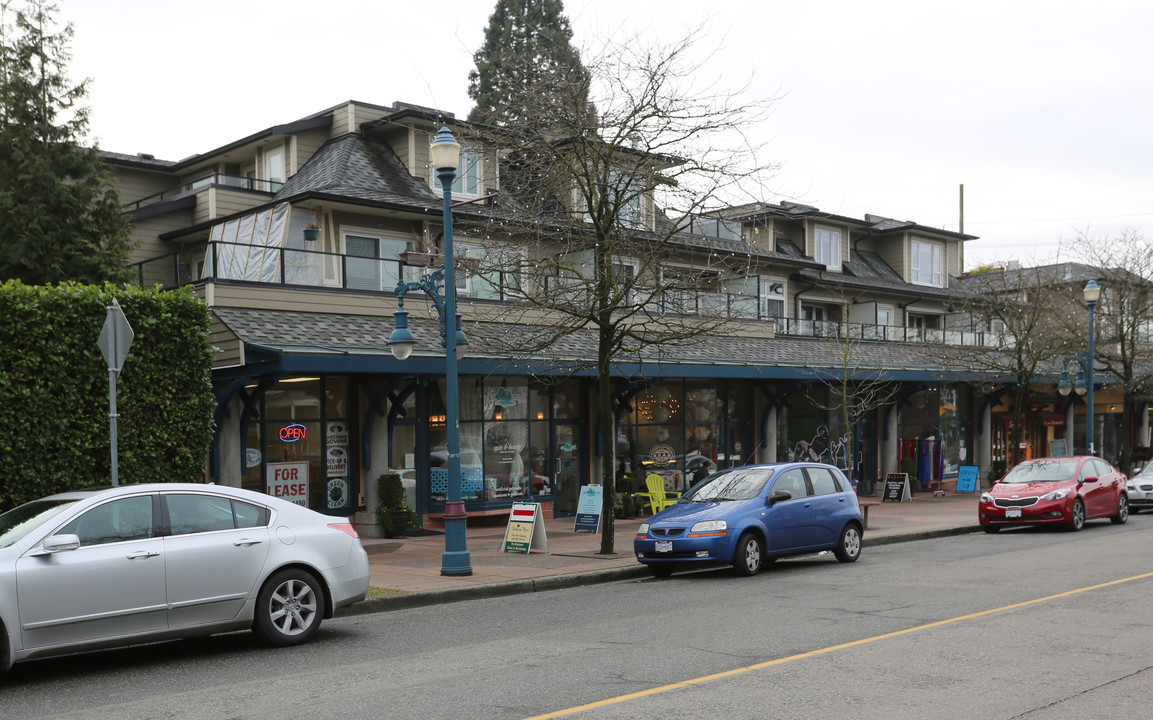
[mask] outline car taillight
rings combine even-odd
[[[358,534],[352,525],[348,523],[331,523],[327,526],[332,529],[347,533],[349,535],[354,538],[359,538]]]

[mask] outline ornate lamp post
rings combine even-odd
[[[1088,348],[1085,362],[1087,417],[1086,441],[1089,455],[1095,455],[1094,438],[1094,380],[1095,310],[1101,291],[1095,280],[1091,278],[1086,285],[1083,291],[1083,296],[1089,310],[1088,341]]]
[[[462,500],[458,411],[458,360],[463,354],[468,342],[461,328],[461,319],[456,309],[454,262],[452,237],[451,189],[459,162],[460,146],[446,126],[443,126],[430,146],[430,154],[443,190],[443,238],[444,266],[414,282],[400,282],[396,289],[398,307],[395,313],[395,328],[389,339],[389,347],[397,359],[404,360],[411,354],[415,340],[408,329],[407,312],[403,306],[404,295],[411,290],[421,290],[430,297],[438,312],[442,345],[445,349],[446,375],[445,419],[447,438],[447,500],[445,504],[445,550],[442,557],[441,575],[472,575],[470,555],[467,549],[465,504]]]

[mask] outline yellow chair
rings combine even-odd
[[[664,479],[656,473],[652,473],[644,478],[648,492],[638,492],[637,495],[642,498],[646,498],[645,503],[654,514],[674,504],[681,497],[682,493],[678,492],[667,491],[664,486]]]

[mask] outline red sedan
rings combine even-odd
[[[981,494],[978,511],[980,523],[986,532],[995,533],[1002,527],[1030,524],[1061,524],[1074,531],[1081,529],[1086,520],[1108,517],[1114,524],[1126,523],[1129,513],[1125,475],[1102,459],[1090,455],[1029,460],[1017,465],[989,490]]]

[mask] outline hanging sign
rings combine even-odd
[[[963,492],[970,493],[976,491],[979,467],[975,466],[960,466],[955,487],[955,492]]]
[[[595,534],[599,533],[602,509],[603,495],[603,486],[591,484],[582,488],[579,495],[576,518],[573,533],[587,529]]]
[[[909,477],[908,473],[890,473],[886,477],[882,501],[889,501],[902,502],[911,500],[911,492],[909,484]]]
[[[534,549],[547,552],[547,540],[540,503],[514,503],[510,514],[505,536],[502,546],[502,552],[514,552],[528,554]]]

